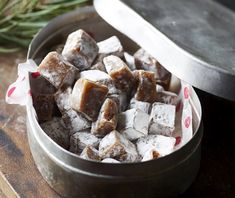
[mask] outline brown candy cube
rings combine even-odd
[[[102,159],[99,157],[99,153],[98,150],[97,150],[91,146],[86,146],[88,147],[85,147],[80,156],[82,158],[88,160],[99,161]]]
[[[91,133],[97,136],[102,137],[109,133],[110,132],[116,129],[117,123],[117,118],[118,108],[116,102],[111,99],[107,98],[103,104],[100,111],[97,121],[92,123]]]
[[[89,119],[93,121],[95,121],[96,120],[99,113],[100,108],[108,92],[108,88],[105,86],[98,83],[96,83],[86,79],[80,78],[75,84],[75,85],[72,92],[71,99],[71,105],[74,110],[84,113],[87,117]]]
[[[44,77],[38,72],[29,72],[29,80],[31,93],[34,95],[37,94],[54,94],[56,92],[56,88]]]
[[[95,148],[98,147],[98,146],[100,139],[88,132],[88,130],[84,132],[77,132],[70,137],[70,151],[77,154],[81,153],[82,150],[87,146],[91,146]]]
[[[70,85],[74,82],[74,80],[75,76],[78,71],[77,69],[67,62],[63,60],[62,56],[56,52],[51,52],[47,54],[47,55],[43,60],[40,65],[39,64],[38,70],[50,83],[58,89],[59,88],[63,86]]]
[[[64,113],[62,117],[63,121],[64,124],[66,128],[70,130],[70,134],[74,134],[75,132],[82,131],[82,130],[90,128],[91,124],[85,117],[82,113],[77,112],[72,109],[70,109]]]
[[[157,94],[156,89],[156,81],[154,77],[154,73],[152,72],[141,70],[135,70],[133,73],[137,80],[137,90],[135,95],[135,99],[140,101],[147,102],[151,103],[155,101],[156,99]]]
[[[68,62],[69,62],[80,70],[84,70],[90,68],[92,63],[97,55],[99,50],[97,45],[94,39],[89,36],[86,32],[80,29],[70,34],[67,39],[66,43],[62,52],[62,54]]]
[[[133,86],[135,80],[133,75],[131,71],[128,67],[120,58],[116,56],[111,55],[106,57],[103,60],[105,66],[108,73],[111,77],[113,80],[116,87],[122,91],[126,92],[130,91]]]
[[[108,56],[109,55],[114,55],[119,57],[122,58],[124,53],[123,48],[121,44],[119,39],[115,36],[113,36],[103,41],[97,43],[98,47],[99,47],[99,51],[100,61],[102,61],[104,57]]]
[[[107,158],[113,158],[119,161],[132,162],[133,162],[137,161],[139,157],[136,149],[135,145],[117,131],[112,131],[103,138],[100,143],[99,148],[99,154],[102,159]]]
[[[154,72],[155,76],[156,79],[158,83],[163,85],[166,86],[167,86],[170,80],[171,74],[153,57],[149,54],[143,49],[141,47],[134,55],[136,68],[139,69],[150,71]]]

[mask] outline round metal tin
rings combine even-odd
[[[158,159],[140,163],[111,164],[85,160],[59,146],[52,139],[51,140],[41,128],[36,118],[33,106],[29,104],[27,106],[27,129],[30,148],[37,167],[44,178],[54,190],[65,197],[78,197],[87,198],[94,197],[98,198],[103,197],[109,197],[116,198],[125,197],[142,198],[169,197],[176,196],[182,193],[191,185],[195,178],[199,169],[201,151],[200,153],[201,141],[203,132],[201,118],[201,105],[196,93],[192,90],[192,100],[194,104],[194,109],[200,117],[195,116],[194,121],[195,133],[190,141],[180,149],[167,156]],[[113,35],[117,35],[123,44],[125,49],[131,52],[136,50],[136,44],[132,41],[114,29],[99,17],[92,7],[85,7],[61,16],[55,19],[44,28],[38,34],[32,42],[28,52],[28,58],[32,58],[39,63],[44,56],[56,45],[62,43],[69,33],[77,29],[82,28],[86,31],[94,34],[95,39],[99,41]]]

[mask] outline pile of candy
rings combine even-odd
[[[176,140],[173,135],[175,129],[176,111],[176,107],[180,99],[177,94],[179,90],[171,87],[171,74],[155,59],[144,50],[140,48],[133,56],[124,51],[123,47],[117,37],[113,36],[103,41],[97,43],[92,37],[82,30],[77,30],[69,35],[61,53],[55,51],[48,53],[41,63],[38,68],[38,72],[31,73],[29,77],[33,100],[33,104],[37,114],[39,122],[42,128],[56,143],[74,153],[85,159],[114,163],[127,162],[137,162],[150,160],[164,156],[174,151]]]

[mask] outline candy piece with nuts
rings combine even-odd
[[[91,146],[95,148],[97,148],[100,141],[100,139],[88,132],[90,130],[86,130],[88,131],[77,132],[70,137],[70,151],[77,154],[81,153],[83,149],[87,146]]]
[[[105,66],[108,73],[111,77],[113,80],[116,87],[117,88],[124,92],[126,92],[130,91],[133,86],[135,80],[133,75],[131,71],[128,67],[120,58],[116,56],[111,55],[106,57],[103,60]]]
[[[85,129],[87,129],[91,127],[91,122],[87,120],[87,118],[81,113],[77,112],[72,109],[67,110],[69,111],[64,112],[64,114],[62,116],[63,122],[66,128],[70,130],[70,134],[74,134],[76,132],[81,131]]]
[[[132,109],[139,109],[144,112],[148,114],[149,114],[149,113],[151,109],[151,103],[141,101],[137,100],[134,98],[132,98],[130,102],[129,108]]]
[[[98,47],[94,39],[90,37],[87,33],[80,29],[74,32],[69,35],[65,44],[62,54],[68,62],[69,62],[80,70],[90,69],[91,65],[98,53]]]
[[[69,131],[64,128],[61,122],[61,118],[57,117],[54,117],[51,121],[45,122],[41,124],[41,127],[48,136],[58,144],[64,148],[66,148],[66,150],[69,146]]]
[[[110,132],[116,129],[117,123],[117,118],[118,108],[116,102],[111,99],[107,98],[104,102],[101,108],[97,121],[92,123],[91,133],[97,136],[102,137],[109,133]]]
[[[141,47],[134,55],[136,68],[154,72],[157,82],[166,86],[168,85],[170,80],[171,74],[153,57],[149,54],[143,49]]]
[[[157,103],[153,103],[151,112],[150,117],[149,129],[149,133],[163,135],[168,136],[172,136],[175,126],[175,119],[176,107],[173,105],[166,104],[155,102]]]
[[[118,129],[120,132],[122,134],[130,140],[135,140],[148,134],[148,127],[149,119],[149,115],[139,109],[131,109],[119,114],[118,119]]]
[[[97,151],[94,147],[90,146],[86,146],[82,152],[80,156],[82,158],[87,160],[100,161],[101,159],[99,156],[99,154],[98,149]]]
[[[89,120],[95,121],[97,118],[102,104],[108,92],[108,88],[105,86],[95,82],[86,79],[80,78],[75,84],[75,85],[72,92],[71,99],[71,105],[73,109],[79,112],[81,112],[85,114]]]
[[[173,152],[175,143],[175,138],[171,137],[168,137],[160,135],[149,135],[145,137],[140,137],[142,138],[138,139],[136,143],[138,152],[143,158],[143,161],[147,160],[151,158],[159,157],[164,156]]]
[[[143,162],[144,161],[148,161],[154,159],[156,159],[160,157],[160,153],[155,149],[157,148],[153,148],[149,150],[144,154],[144,155],[141,161]]]
[[[63,86],[72,85],[73,82],[78,71],[77,69],[63,59],[61,55],[56,52],[49,52],[46,57],[43,59],[38,68],[38,70],[42,76],[43,76],[54,86],[58,89]]]
[[[113,158],[119,161],[132,162],[134,162],[138,160],[138,153],[137,153],[135,145],[118,132],[116,131],[112,131],[103,138],[100,143],[99,148],[99,154],[101,158]]]
[[[70,96],[72,92],[72,88],[70,87],[68,87],[64,89],[60,89],[56,92],[55,96],[55,100],[57,105],[59,109],[62,114],[70,109],[71,109]]]
[[[133,73],[135,77],[137,80],[137,90],[135,96],[136,100],[152,103],[153,102],[156,100],[157,93],[156,90],[156,81],[154,77],[154,73],[152,72],[141,70],[135,70]]]

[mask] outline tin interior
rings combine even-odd
[[[111,36],[116,35],[121,41],[125,50],[130,53],[133,53],[139,48],[138,45],[122,34],[113,28],[102,19],[96,13],[92,7],[88,7],[81,10],[75,11],[59,17],[54,20],[48,24],[46,28],[42,29],[35,38],[32,42],[29,48],[28,54],[28,58],[34,59],[37,64],[39,64],[46,54],[50,51],[56,46],[65,42],[66,37],[67,38],[68,34],[78,29],[83,29],[92,35],[96,41],[100,41],[105,39]],[[77,167],[78,164],[86,166],[87,162],[96,164],[100,166],[106,166],[101,163],[82,159],[78,156],[64,149],[58,145],[47,136],[45,132],[43,132],[37,121],[35,114],[34,109],[32,105],[28,104],[27,107],[28,124],[29,124],[32,131],[37,137],[42,146],[50,153],[54,159],[56,155],[61,161],[59,162],[65,161],[72,166]],[[201,118],[202,114],[200,102],[194,90],[192,89],[193,125],[194,135],[192,139],[196,136],[198,132],[201,125]],[[160,164],[164,159],[169,160],[169,157],[178,152],[178,150],[173,153],[169,155],[156,160],[151,161],[156,161]],[[132,165],[124,163],[122,164],[109,164],[115,166],[119,166],[125,164],[129,166]],[[187,144],[180,149],[179,150],[188,145],[189,147],[191,140]],[[142,162],[140,163],[132,163],[135,164],[150,163],[148,162]]]

